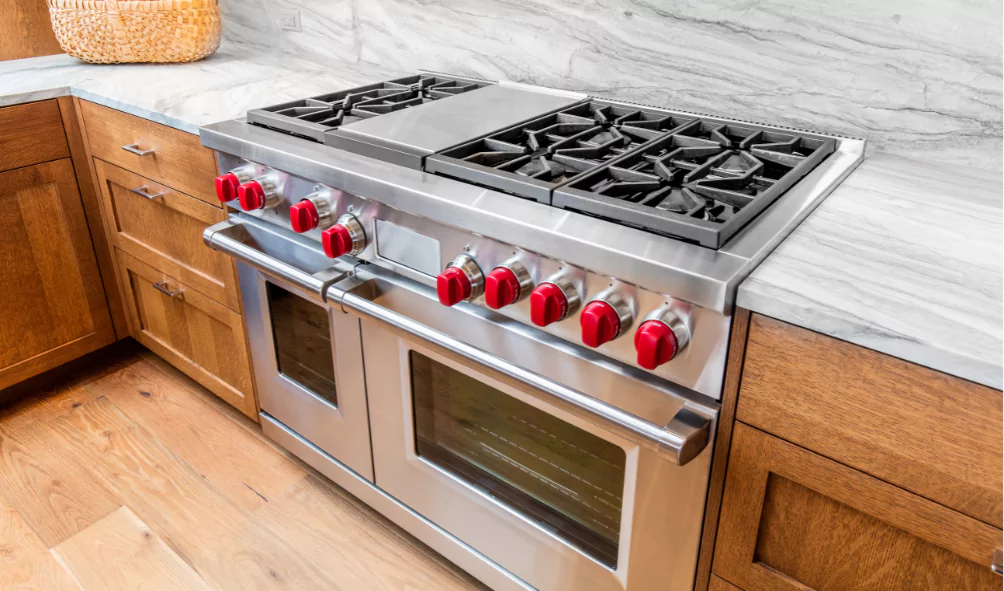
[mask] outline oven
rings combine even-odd
[[[494,588],[570,591],[632,591],[692,589],[711,460],[711,446],[719,406],[710,399],[484,308],[467,305],[447,308],[439,304],[433,286],[374,264],[351,264],[326,258],[298,237],[236,216],[206,232],[207,244],[238,259],[244,308],[265,432],[357,496]]]

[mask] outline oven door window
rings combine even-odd
[[[536,408],[415,351],[410,351],[410,359],[417,455],[521,514],[609,568],[616,569],[621,518],[626,456],[622,448]]]
[[[268,302],[274,340],[277,366],[279,373],[337,407],[337,398],[334,374],[334,362],[328,311],[324,308],[271,283],[266,283]]]

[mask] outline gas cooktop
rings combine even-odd
[[[837,142],[831,137],[658,108],[591,98],[579,94],[451,76],[420,74],[249,111],[246,122],[385,161],[453,178],[622,225],[718,249],[834,151]]]

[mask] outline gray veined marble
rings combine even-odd
[[[1004,320],[1002,309],[1002,238],[1004,234],[1001,173],[959,166],[948,175],[934,162],[879,155],[865,161],[739,288],[737,305],[804,327],[989,386],[1002,389],[1002,327]]]
[[[1000,1],[905,0],[818,2],[799,0],[734,1],[726,0],[503,0],[221,0],[230,38],[323,59],[357,62],[406,71],[424,69],[533,83],[650,104],[863,137],[873,150],[1000,168],[1002,95],[1001,91],[1002,11]],[[303,32],[279,31],[275,25],[280,9],[301,10]]]

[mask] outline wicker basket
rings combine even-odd
[[[212,54],[219,46],[221,34],[220,14],[217,0],[47,0],[55,36],[66,54],[91,63],[158,62],[186,62],[198,60]]]

